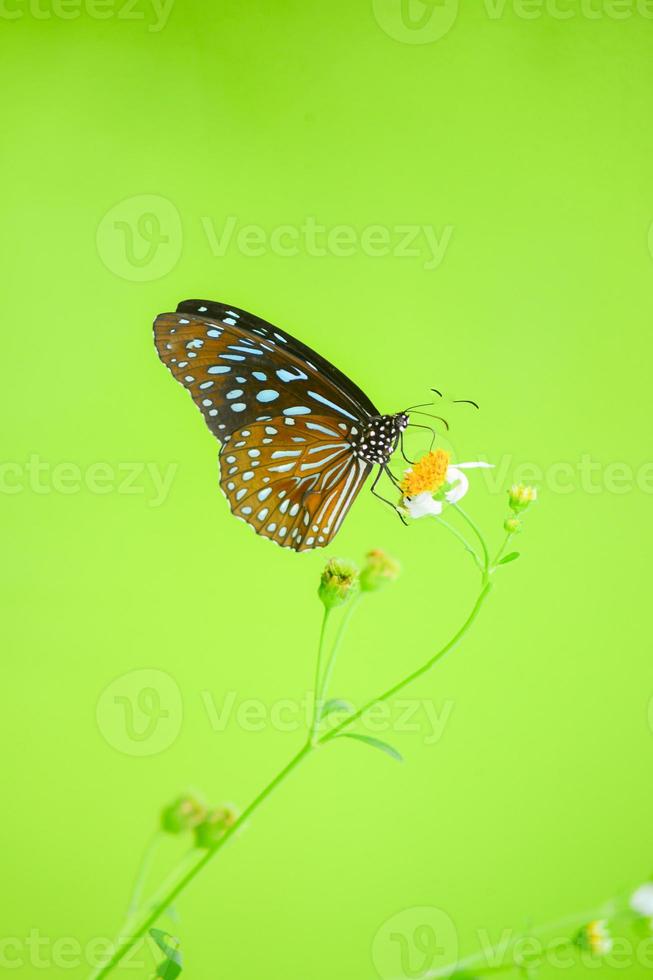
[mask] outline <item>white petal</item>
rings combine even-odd
[[[434,500],[430,493],[424,492],[412,497],[404,497],[403,504],[410,516],[415,519],[425,516],[434,515],[439,515],[442,510],[442,502]]]
[[[646,883],[638,888],[631,897],[630,902],[631,908],[643,916],[649,917],[653,916],[653,883]]]
[[[457,468],[461,469],[484,468],[494,468],[494,464],[482,461],[476,461],[474,462],[466,462],[455,464]]]
[[[446,478],[446,482],[455,484],[445,495],[448,502],[455,503],[464,497],[469,488],[469,482],[465,474],[455,466],[450,465],[447,469]]]

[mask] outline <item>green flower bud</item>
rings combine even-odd
[[[349,560],[334,558],[328,561],[323,571],[318,591],[318,595],[327,610],[343,604],[351,598],[359,589],[359,573],[357,567]]]
[[[504,522],[504,530],[509,533],[512,534],[521,532],[522,528],[522,521],[515,517],[509,517]]]
[[[576,935],[573,940],[576,945],[582,949],[586,950],[597,956],[605,956],[611,952],[613,945],[613,940],[609,932],[607,921],[603,919],[593,921],[584,926]]]
[[[238,814],[232,806],[225,805],[207,811],[204,820],[195,827],[195,844],[196,848],[210,849],[217,845],[229,828],[233,826],[237,819]]]
[[[362,591],[375,591],[381,588],[387,583],[397,579],[401,570],[399,563],[381,550],[376,549],[369,552],[366,556],[366,561],[360,573],[360,587]]]
[[[509,489],[509,507],[515,513],[525,510],[531,502],[537,501],[537,491],[535,487],[515,484]]]
[[[162,810],[160,821],[162,831],[173,834],[181,834],[196,827],[204,818],[206,814],[206,807],[201,801],[190,795],[183,795]]]

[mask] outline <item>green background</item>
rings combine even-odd
[[[621,4],[538,6],[413,6],[408,26],[397,2],[175,2],[164,24],[146,3],[75,7],[5,5],[0,21],[3,104],[3,434],[4,763],[2,931],[15,976],[86,976],[73,951],[118,929],[138,861],[162,805],[188,786],[243,807],[298,747],[303,733],[278,729],[268,714],[283,699],[301,700],[310,686],[320,609],[314,592],[326,554],[361,558],[370,547],[383,547],[404,565],[400,581],[359,611],[333,693],[360,701],[424,661],[463,620],[477,590],[473,566],[454,540],[429,520],[404,528],[388,509],[364,491],[329,551],[298,555],[274,547],[231,518],[217,486],[217,446],[188,398],[159,363],[151,342],[151,319],[189,296],[222,299],[275,321],[338,364],[387,412],[427,399],[433,385],[449,398],[476,398],[482,411],[444,401],[455,459],[494,461],[495,476],[474,472],[467,506],[498,546],[509,483],[515,474],[538,484],[541,501],[529,512],[520,561],[505,568],[482,617],[462,647],[413,689],[421,730],[385,733],[407,758],[403,767],[355,742],[335,742],[298,771],[176,905],[189,977],[373,978],[397,976],[392,921],[403,909],[408,938],[432,906],[451,918],[462,952],[476,951],[480,938],[591,907],[646,878],[651,870],[649,569],[652,474],[650,463],[651,163],[652,21],[646,10]],[[390,255],[375,255],[358,241],[350,255],[317,255],[301,235],[294,256],[232,242],[216,255],[207,228],[220,235],[227,218],[271,232],[283,225],[389,229]],[[130,738],[110,684],[135,697],[124,674],[155,669],[172,736],[161,750]],[[423,239],[414,255],[395,254],[401,225],[425,225],[450,235],[442,262],[430,269]],[[421,699],[451,713],[433,745]],[[168,493],[159,501],[144,465],[174,474]],[[266,717],[259,731],[235,712],[251,698]],[[220,708],[231,691],[236,706],[219,731],[206,704]],[[160,875],[181,850],[169,841],[155,870]],[[153,964],[145,954],[125,976],[148,976]],[[68,937],[74,950],[56,959],[52,944]],[[131,486],[123,483],[129,463],[139,470]],[[96,463],[108,464],[100,493]]]

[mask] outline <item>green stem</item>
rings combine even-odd
[[[131,934],[120,942],[108,962],[97,972],[93,974],[94,980],[100,980],[109,975],[141,938],[145,936],[148,930],[158,919],[162,913],[225,845],[269,796],[304,759],[314,749],[308,741],[282,770],[272,779],[247,807],[215,846],[203,853],[199,860],[162,895],[155,897],[149,911],[143,915],[139,923],[135,925]]]
[[[486,563],[482,588],[468,617],[453,637],[419,668],[365,705],[327,733],[314,740],[316,718],[319,722],[320,712],[317,696],[328,614],[325,609],[319,641],[314,714],[310,737],[301,749],[290,761],[264,788],[247,807],[214,847],[202,853],[198,860],[187,870],[183,871],[171,884],[167,882],[159,889],[148,908],[135,923],[127,923],[131,934],[118,944],[112,956],[102,968],[92,974],[93,980],[104,980],[144,936],[161,915],[246,822],[261,805],[305,758],[321,744],[328,741],[350,726],[375,704],[387,700],[427,672],[450,650],[459,643],[474,621],[491,588],[491,584],[487,577],[489,561],[485,547]],[[356,603],[353,603],[342,623],[325,674],[324,691],[330,678],[338,649]]]
[[[133,887],[127,911],[127,922],[132,919],[140,906],[143,889],[155,854],[163,837],[161,831],[156,831],[151,838],[147,845],[143,854]]]
[[[508,532],[503,542],[492,563],[492,569],[497,565],[513,535],[513,532]]]
[[[431,670],[434,665],[449,651],[457,645],[472,625],[489,593],[492,586],[492,582],[484,580],[483,586],[470,613],[464,623],[449,641],[434,654],[431,658],[409,675],[398,682],[381,694],[372,699],[333,728],[326,733],[318,740],[318,744],[326,742],[337,736],[345,729],[349,727],[358,720],[371,708],[378,703],[386,701],[421,676]]]
[[[313,743],[318,726],[321,711],[320,704],[320,687],[321,667],[323,656],[326,634],[327,625],[331,609],[327,606],[325,606],[321,625],[316,662],[316,668],[313,692],[312,721],[311,720],[309,741]]]
[[[484,537],[477,525],[465,511],[461,508],[459,504],[454,503],[452,505],[470,527],[478,539],[480,543],[483,555],[483,580],[486,581],[490,573],[490,569],[491,565],[489,551]]]
[[[458,972],[473,969],[479,974],[496,973],[519,969],[522,964],[514,961],[493,966],[487,964],[488,959],[501,955],[505,956],[525,938],[535,938],[554,931],[574,927],[578,928],[597,919],[612,918],[618,911],[616,900],[611,899],[600,907],[570,915],[554,921],[546,923],[531,929],[518,932],[515,937],[505,944],[501,943],[461,959],[454,964],[449,964],[423,973],[423,980],[436,980],[440,978],[456,976]],[[542,944],[542,952],[536,958],[540,958],[557,949],[572,945],[572,940],[567,938],[556,938]]]
[[[478,555],[463,535],[452,525],[439,516],[436,516],[436,521],[452,533],[458,541],[462,543],[465,550],[469,552],[473,558],[479,570],[482,572],[483,568],[482,564]]]
[[[321,720],[326,696],[328,692],[332,675],[340,648],[349,623],[358,604],[362,596],[360,592],[355,598],[351,600],[341,620],[332,650],[326,666],[317,704],[317,712],[315,726],[312,732],[312,740],[315,741],[315,736],[319,728]]]

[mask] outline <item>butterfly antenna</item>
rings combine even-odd
[[[452,401],[454,404],[463,403],[470,404],[474,406],[475,408],[480,409],[480,407],[474,400],[466,399],[457,399]],[[439,396],[444,397],[438,389],[432,388],[429,389]],[[421,407],[420,405],[415,407]]]
[[[437,437],[437,433],[435,429],[429,426],[422,425],[417,423],[409,423],[409,427],[414,427],[422,429],[431,433],[431,440],[428,452],[431,452],[433,448],[434,443]]]
[[[420,411],[415,412],[415,414],[418,414],[433,418],[442,422],[447,430],[449,430],[449,425],[446,419],[440,416],[429,413],[425,413]]]
[[[433,406],[434,402],[430,402],[417,404],[409,407],[404,410],[405,412],[409,412],[420,408]]]

